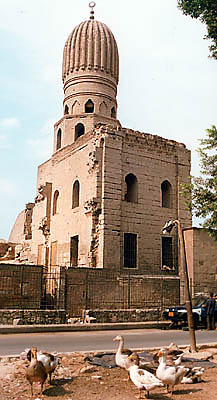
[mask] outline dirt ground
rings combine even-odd
[[[57,355],[60,356],[60,364],[55,371],[52,377],[52,385],[46,382],[42,396],[40,396],[40,386],[37,382],[33,384],[34,392],[33,398],[31,397],[30,386],[25,377],[25,370],[29,361],[19,359],[2,357],[0,360],[0,399],[3,400],[47,399],[62,400],[69,400],[73,399],[86,400],[90,399],[99,400],[134,400],[138,394],[138,390],[131,381],[127,381],[127,372],[117,367],[113,368],[106,368],[92,365],[85,360],[85,355],[78,353]],[[206,369],[202,377],[202,382],[193,384],[178,384],[174,393],[171,399],[184,400],[194,400],[217,399],[217,349],[213,349],[211,361],[216,362],[216,367]],[[164,388],[159,388],[150,392],[150,398],[157,400],[165,400],[171,398],[164,392]]]

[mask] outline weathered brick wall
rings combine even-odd
[[[40,325],[59,324],[63,324],[67,322],[65,310],[0,310],[0,324],[5,325]]]
[[[205,229],[197,228],[192,228],[184,231],[185,238],[186,250],[188,269],[190,281],[190,286],[192,290],[192,295],[202,292],[203,293],[211,293],[209,292],[217,293],[217,243],[208,233]]]
[[[191,219],[185,208],[184,200],[180,195],[180,183],[187,183],[190,172],[190,153],[183,144],[164,139],[158,136],[109,125],[102,125],[88,132],[73,143],[55,152],[51,159],[39,166],[37,184],[38,188],[45,186],[49,183],[51,187],[49,214],[46,206],[47,202],[45,197],[36,196],[33,212],[31,250],[32,257],[31,262],[37,263],[37,255],[40,247],[41,254],[40,263],[51,262],[54,268],[56,264],[70,266],[70,238],[79,235],[78,262],[79,267],[96,267],[119,272],[126,272],[123,266],[124,253],[123,249],[124,233],[133,233],[137,235],[137,264],[134,273],[150,275],[168,275],[162,270],[161,249],[162,228],[167,220],[179,218],[182,223],[183,227],[191,226]],[[136,176],[138,183],[138,199],[135,203],[126,201],[124,196],[126,187],[125,177],[130,173]],[[170,208],[162,207],[161,190],[161,183],[166,180],[170,182],[172,190],[172,204]],[[76,179],[80,182],[80,199],[78,207],[72,208],[72,187]],[[175,229],[172,233],[174,248],[174,274],[178,276],[178,256],[177,235]],[[53,200],[56,189],[59,193],[58,204],[58,212],[53,214]],[[44,218],[50,221],[48,225],[49,233],[40,228]],[[52,243],[56,244],[55,257],[53,251],[50,259]],[[70,120],[66,130],[71,136]]]
[[[179,218],[184,227],[191,226],[191,217],[186,211],[184,202],[180,195],[180,184],[187,183],[190,172],[190,153],[183,144],[161,138],[157,136],[139,132],[124,128],[115,132],[105,126],[105,146],[102,199],[103,218],[104,240],[104,268],[119,270],[124,273],[126,270],[123,265],[124,253],[123,249],[124,233],[128,231],[137,235],[137,265],[135,269],[136,273],[150,275],[158,275],[162,273],[161,244],[162,228],[167,220]],[[128,174],[132,174],[136,177],[138,184],[138,200],[134,202],[125,201],[124,195],[126,187],[125,178]],[[161,190],[161,183],[166,180],[170,182],[172,189],[172,204],[170,208],[162,207]],[[178,276],[178,257],[177,234],[175,229],[171,234],[174,246],[174,273]]]

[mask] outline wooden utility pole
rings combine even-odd
[[[192,304],[190,290],[189,282],[187,265],[186,254],[185,244],[183,231],[179,220],[173,220],[175,221],[170,221],[166,223],[163,229],[163,233],[167,232],[171,232],[171,231],[176,224],[178,228],[178,234],[180,245],[180,260],[183,273],[184,280],[185,294],[185,299],[187,314],[188,325],[190,338],[190,344],[192,353],[197,351],[196,344],[196,340],[195,333],[193,316],[192,311]]]

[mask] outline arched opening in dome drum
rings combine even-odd
[[[137,202],[138,200],[138,182],[136,177],[134,174],[130,173],[125,177],[125,181],[126,185],[125,190],[124,200],[128,202]]]
[[[94,111],[94,102],[93,104],[92,100],[89,99],[86,103],[85,106],[85,113],[93,113]]]
[[[64,110],[64,115],[70,114],[69,113],[69,108],[67,104],[66,103]]]
[[[62,132],[60,128],[59,127],[57,134],[56,149],[57,150],[61,148],[61,146]]]
[[[170,183],[166,180],[162,182],[161,187],[161,195],[162,207],[167,208],[172,208],[172,187]]]
[[[80,189],[80,185],[78,180],[76,180],[73,185],[72,194],[72,208],[75,208],[79,206],[79,197]]]
[[[58,204],[59,192],[57,189],[54,193],[53,200],[53,215],[57,214],[58,212]]]
[[[116,111],[115,107],[112,107],[111,112],[111,116],[112,118],[116,118]]]
[[[82,123],[78,123],[75,127],[75,140],[76,140],[85,133],[85,129],[83,124]]]

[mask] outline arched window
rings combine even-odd
[[[69,114],[69,108],[67,104],[66,103],[64,110],[64,114]]]
[[[58,212],[58,204],[59,192],[57,189],[54,193],[53,200],[53,215],[57,214]]]
[[[85,106],[85,113],[93,113],[94,111],[94,102],[93,104],[92,100],[89,99],[86,103]]]
[[[57,134],[56,149],[57,150],[61,148],[61,140],[62,132],[60,128],[59,127]]]
[[[79,206],[79,199],[80,185],[78,180],[76,180],[73,185],[72,196],[72,208],[74,208]]]
[[[83,124],[82,123],[78,123],[75,127],[75,140],[77,139],[85,133],[85,129]]]
[[[115,107],[112,107],[111,112],[111,116],[112,118],[116,118],[116,111]]]
[[[162,207],[167,208],[172,208],[172,187],[170,183],[166,180],[162,182],[161,187],[161,193]]]
[[[138,183],[137,179],[135,175],[130,173],[125,178],[126,187],[124,199],[129,202],[137,202],[138,200]]]

